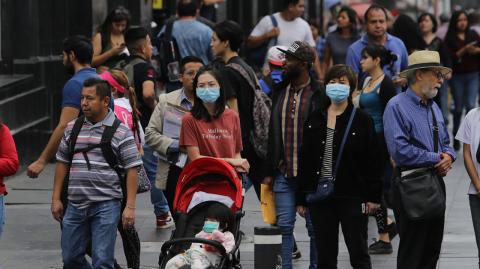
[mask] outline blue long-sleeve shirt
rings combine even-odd
[[[384,47],[389,50],[396,54],[398,59],[391,65],[385,65],[383,68],[384,73],[391,79],[403,70],[408,66],[408,53],[404,44],[403,41],[393,35],[387,34],[387,38]],[[371,43],[369,40],[368,34],[364,34],[362,37],[351,45],[350,46],[347,52],[346,60],[346,64],[349,65],[358,76],[359,85],[363,85],[363,82],[367,75],[361,69],[360,63],[363,49]],[[400,87],[397,87],[397,92],[400,92]]]
[[[440,153],[448,153],[454,161],[456,157],[455,151],[449,146],[450,140],[443,118],[441,111],[437,105],[430,99],[426,105],[409,87],[406,91],[397,95],[390,100],[385,110],[383,118],[384,128],[384,133],[389,153],[398,167],[419,167],[432,166],[440,161]],[[433,109],[439,130],[439,139],[438,152],[434,152],[432,107]]]

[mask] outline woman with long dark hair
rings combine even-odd
[[[425,49],[439,52],[441,62],[443,66],[451,68],[452,65],[449,53],[443,41],[435,34],[438,28],[438,24],[436,18],[430,13],[423,13],[418,17],[418,21],[419,28],[422,34],[426,45]],[[433,99],[439,106],[441,108],[445,123],[448,124],[448,116],[449,112],[448,99],[448,83],[444,82],[438,92],[438,95]],[[446,80],[451,78],[450,72],[445,79]]]
[[[8,127],[5,124],[4,125],[0,117],[0,236],[1,236],[5,222],[5,195],[7,194],[6,187],[3,181],[3,177],[14,175],[17,171],[19,166],[19,162],[17,153],[15,143]]]
[[[129,29],[130,23],[130,12],[121,5],[110,12],[103,23],[97,28],[97,32],[94,36],[92,41],[94,52],[92,62],[92,67],[105,66],[111,68],[115,67],[116,64],[128,55],[125,53],[126,47],[124,36],[125,31]]]
[[[336,20],[337,20],[337,29],[333,32],[328,34],[326,38],[325,54],[324,59],[322,70],[326,73],[329,69],[331,65],[344,64],[346,60],[346,56],[349,46],[356,41],[360,37],[357,30],[357,15],[355,11],[347,6],[343,6],[338,13]]]
[[[226,104],[224,84],[220,71],[207,66],[199,70],[192,85],[195,90],[194,104],[190,112],[183,117],[179,143],[182,148],[187,152],[189,161],[204,157],[212,157],[221,159],[229,163],[239,172],[248,172],[250,166],[247,160],[242,158],[240,154],[242,150],[242,141],[239,116],[233,109],[226,108]]]
[[[425,42],[419,28],[418,24],[409,16],[404,14],[400,14],[397,18],[393,24],[392,33],[395,36],[401,39],[404,43],[407,50],[408,54],[410,54],[417,50],[423,50],[425,47]]]
[[[452,67],[453,73],[451,81],[452,93],[455,107],[453,115],[453,137],[456,134],[461,122],[461,118],[464,110],[467,112],[474,108],[478,93],[479,88],[480,54],[480,37],[475,31],[470,29],[470,25],[468,15],[464,10],[453,12],[451,17],[445,41],[447,47],[450,53],[453,63]],[[459,140],[454,140],[454,149],[458,151],[460,148]]]
[[[369,44],[362,52],[361,68],[368,76],[365,80],[359,98],[359,107],[372,117],[377,138],[378,148],[378,163],[375,168],[382,172],[384,184],[384,193],[389,190],[392,173],[392,169],[389,160],[389,156],[384,136],[383,119],[383,114],[386,106],[389,100],[396,95],[395,86],[392,81],[383,71],[384,66],[392,63],[397,60],[397,56],[383,46],[375,44]],[[379,238],[376,242],[369,246],[369,254],[389,254],[393,252],[392,246],[390,241],[396,233],[396,224],[387,216],[387,206],[384,195],[379,210],[375,211],[375,216],[378,230]]]

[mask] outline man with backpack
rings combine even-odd
[[[152,46],[149,35],[146,29],[142,27],[137,27],[128,29],[125,35],[126,46],[132,55],[123,62],[119,63],[119,65],[127,75],[130,83],[134,88],[138,100],[137,105],[141,114],[140,119],[141,124],[144,131],[149,122],[154,109],[157,103],[157,97],[155,91],[155,71],[150,61],[152,56]],[[157,167],[158,157],[154,155],[154,152],[146,143],[143,148],[144,154],[142,158],[144,166],[152,186],[150,191],[151,197],[151,202],[154,207],[154,213],[156,217],[156,224],[157,228],[167,228],[173,226],[173,221],[169,213],[169,209],[167,201],[162,191],[155,187],[155,180]]]
[[[57,160],[52,199],[51,209],[54,219],[61,222],[63,227],[61,241],[63,261],[65,268],[91,268],[84,256],[91,241],[93,268],[114,268],[114,252],[117,226],[121,217],[124,229],[132,228],[135,221],[136,195],[137,189],[137,169],[142,163],[133,135],[127,127],[121,124],[109,107],[111,92],[109,84],[105,81],[95,78],[91,78],[84,81],[81,99],[81,105],[84,116],[68,123],[63,136],[56,156]],[[63,188],[67,191],[67,204],[61,200]],[[121,176],[116,169],[123,169],[125,177]],[[125,204],[125,209],[121,212],[122,199]],[[115,169],[111,163],[114,158],[116,162]]]
[[[165,26],[161,30],[155,43],[158,51],[161,74],[161,80],[164,82],[167,93],[176,90],[182,86],[179,80],[179,63],[181,59],[187,56],[192,56],[199,57],[204,63],[208,63],[212,58],[210,46],[213,30],[206,24],[205,19],[197,16],[199,11],[198,6],[195,0],[179,0],[177,6],[177,17],[167,21]]]
[[[301,18],[305,9],[305,0],[282,0],[282,11],[263,17],[257,25],[255,26],[247,40],[246,44],[249,49],[250,47],[248,59],[261,57],[260,58],[261,67],[263,67],[267,53],[269,47],[276,45],[289,46],[296,40],[305,42],[314,48],[316,45],[310,26],[305,20]],[[316,58],[313,66],[318,77],[320,77],[320,62]],[[257,62],[259,60],[252,59]]]
[[[241,154],[243,158],[247,159],[251,166],[248,176],[254,187],[258,198],[260,198],[260,183],[263,177],[261,168],[265,157],[268,137],[268,125],[270,114],[270,100],[261,90],[256,76],[251,67],[244,62],[238,55],[238,51],[243,41],[243,36],[241,27],[236,22],[230,21],[224,21],[216,25],[211,44],[214,55],[221,58],[226,65],[223,71],[225,81],[229,83],[226,92],[226,98],[229,107],[235,110],[239,113],[241,127],[243,150]]]

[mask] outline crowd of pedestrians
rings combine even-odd
[[[436,269],[443,237],[445,214],[445,185],[443,179],[450,170],[462,142],[465,165],[472,182],[468,193],[477,242],[480,247],[479,155],[479,111],[475,106],[480,87],[480,36],[471,25],[471,16],[465,11],[454,11],[448,24],[438,25],[435,15],[424,13],[415,19],[400,14],[389,30],[390,13],[380,5],[372,4],[360,19],[351,7],[341,6],[333,19],[335,24],[327,34],[301,18],[305,8],[305,0],[284,0],[281,11],[262,18],[249,34],[232,20],[216,22],[215,0],[194,1],[179,0],[176,13],[153,38],[145,28],[130,26],[130,12],[123,7],[114,8],[90,39],[82,36],[67,37],[63,44],[63,66],[72,75],[63,88],[60,120],[39,158],[27,167],[28,177],[37,178],[54,155],[57,159],[51,208],[52,215],[61,225],[61,243],[64,268],[119,268],[114,253],[117,228],[121,235],[129,268],[140,268],[140,242],[135,227],[136,194],[143,179],[150,183],[150,195],[156,227],[160,229],[176,226],[174,203],[177,184],[184,167],[198,158],[215,158],[226,162],[244,176],[245,188],[252,186],[261,201],[261,184],[270,185],[275,196],[276,224],[282,235],[281,268],[294,268],[292,260],[301,256],[296,246],[294,231],[297,213],[305,218],[310,244],[310,268],[337,268],[340,225],[348,249],[351,266],[357,269],[372,269],[370,255],[393,253],[391,241],[399,234],[400,240],[397,262],[398,269]],[[0,119],[0,236],[4,225],[4,177],[15,173],[19,163],[14,143],[8,128]],[[188,264],[195,268],[206,268],[219,262],[218,252],[193,244],[190,249],[167,264],[170,269]],[[235,239],[222,218],[208,215],[199,238],[214,238],[232,249]],[[375,217],[379,239],[369,245],[367,234],[369,216]],[[447,130],[451,110],[453,115],[453,136]],[[449,104],[449,88],[454,104]],[[394,213],[394,218],[388,215],[389,207]],[[438,36],[441,28],[446,36]]]

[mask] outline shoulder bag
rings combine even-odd
[[[334,190],[334,183],[341,159],[346,141],[356,112],[356,108],[354,107],[351,113],[348,124],[344,133],[337,159],[335,165],[334,171],[331,177],[326,177],[320,178],[318,182],[316,191],[312,193],[306,195],[306,202],[310,204],[319,202],[333,196]]]

